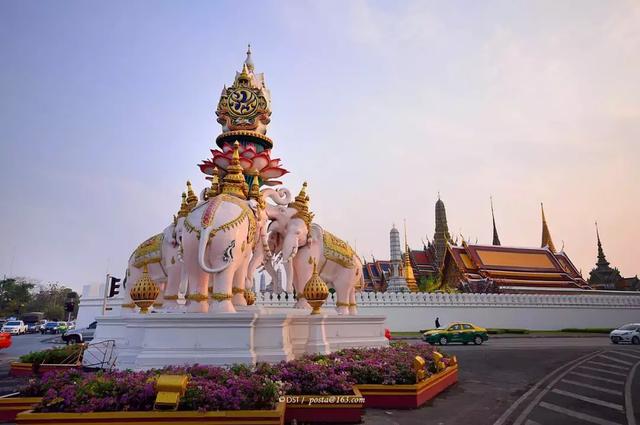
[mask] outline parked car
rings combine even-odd
[[[633,344],[640,344],[640,323],[633,323],[624,325],[610,332],[610,338],[613,344],[617,344],[621,342],[629,342]]]
[[[42,334],[48,333],[53,334],[57,334],[59,331],[58,322],[53,321],[51,322],[47,322],[44,327],[41,331]]]
[[[97,321],[95,321],[85,328],[78,329],[72,330],[67,331],[61,338],[68,344],[81,343],[90,341],[93,339],[96,327],[97,327]]]
[[[486,329],[474,325],[470,323],[455,322],[444,328],[435,329],[424,332],[423,336],[423,340],[431,344],[435,344],[446,345],[451,342],[460,342],[466,345],[470,342],[472,342],[477,345],[480,345],[489,339],[488,334]]]
[[[6,332],[1,332],[0,335],[0,349],[7,348],[11,346],[12,342],[12,337],[10,333]]]
[[[22,334],[26,334],[27,330],[27,327],[22,320],[10,320],[5,323],[2,327],[1,332],[6,332],[12,334],[20,335]]]
[[[68,329],[68,325],[67,322],[61,321],[59,321],[58,324],[58,333],[64,334]]]

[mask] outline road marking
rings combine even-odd
[[[617,363],[624,364],[629,366],[634,365],[632,364],[634,363],[623,360],[618,359],[611,357],[606,356],[604,355],[599,356],[602,357],[608,360],[613,361]]]
[[[623,406],[619,404],[613,403],[608,402],[597,399],[566,391],[558,389],[553,389],[551,392],[583,401],[605,407],[607,407],[623,412],[624,410]]]
[[[596,355],[603,352],[601,351],[597,351],[585,355],[571,361],[570,361],[551,372],[535,384],[524,394],[509,407],[493,425],[503,425],[511,414],[517,409],[519,405],[523,402],[541,386],[545,381],[549,379],[554,375],[562,370],[568,366],[579,362],[584,359],[591,357],[593,357],[595,353]]]
[[[576,381],[566,379],[562,379],[561,382],[586,388],[614,395],[622,396],[623,395],[622,391],[620,391],[612,390],[583,383]]]
[[[630,372],[625,385],[625,398],[626,414],[628,425],[636,425],[632,396],[632,384],[635,372],[640,362],[637,362],[633,367]]]
[[[631,354],[627,352],[619,350],[614,350],[616,351],[612,351],[612,353],[618,354],[636,359],[640,359],[640,355]]]
[[[595,371],[601,373],[605,373],[613,375],[620,376],[626,378],[628,374],[624,373],[617,372],[605,370],[601,368],[596,368],[582,365],[582,366],[578,367],[581,369],[585,369]]]
[[[562,372],[550,382],[542,389],[525,409],[521,413],[514,422],[513,425],[521,425],[524,420],[529,416],[534,408],[540,403],[542,398],[563,378],[574,369],[583,363],[601,354],[603,352],[601,351],[589,356],[583,357],[577,362],[571,365],[567,370]]]
[[[571,372],[571,374],[591,379],[599,380],[604,382],[622,385],[624,385],[624,381],[615,380],[604,378],[598,376],[576,372]]]
[[[599,425],[622,425],[622,424],[593,416],[578,412],[568,409],[550,403],[544,402],[540,402],[539,406],[555,412],[564,414],[585,421]]]
[[[622,366],[614,365],[608,363],[591,360],[593,361],[589,361],[588,364],[593,364],[601,366],[605,366],[611,368],[617,369],[620,370],[629,371],[629,368],[627,368]]]

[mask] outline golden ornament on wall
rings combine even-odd
[[[317,265],[314,259],[310,258],[309,263],[313,265],[313,270],[311,278],[307,281],[302,294],[313,308],[311,314],[319,314],[321,308],[329,294],[328,288],[325,282],[320,277],[317,271]]]
[[[135,304],[140,308],[140,313],[144,314],[148,313],[149,309],[154,303],[160,292],[159,288],[149,276],[147,265],[143,265],[143,274],[137,281],[131,290],[130,295]]]

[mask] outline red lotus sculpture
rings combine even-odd
[[[270,155],[271,151],[267,150],[258,153],[253,143],[239,146],[240,162],[246,177],[249,171],[255,170],[259,172],[260,183],[264,185],[271,186],[282,184],[282,181],[274,180],[289,172],[280,166],[280,158],[271,159]],[[212,158],[204,160],[199,166],[202,172],[208,175],[213,175],[214,169],[217,166],[220,177],[225,175],[230,164],[233,152],[233,146],[230,144],[224,144],[221,150],[211,150]]]

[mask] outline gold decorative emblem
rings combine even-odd
[[[232,298],[232,295],[227,293],[223,293],[213,292],[210,298],[215,301],[219,301],[217,302],[228,300]]]
[[[252,305],[254,304],[256,300],[256,296],[255,292],[249,290],[245,292],[244,293],[244,297],[247,303],[247,305]]]
[[[229,92],[227,100],[227,106],[231,115],[240,116],[247,116],[255,112],[258,106],[258,98],[254,92],[245,88],[236,88],[238,89],[233,89]]]
[[[327,260],[337,263],[346,268],[354,268],[355,264],[354,259],[354,251],[348,244],[334,235],[327,231],[323,231],[323,237],[324,255]]]

